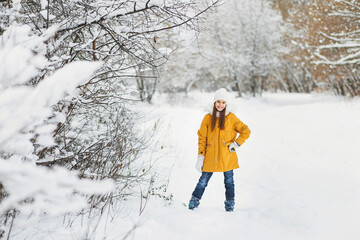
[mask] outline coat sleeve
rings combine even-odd
[[[197,133],[198,135],[198,155],[205,155],[207,142],[207,136],[209,124],[208,121],[208,116],[206,115],[203,120],[201,124],[200,128]]]
[[[239,137],[236,140],[236,142],[240,145],[242,145],[245,141],[245,140],[249,138],[251,132],[247,125],[245,124],[241,121],[234,115],[235,119],[235,124],[234,126],[235,130],[239,133]]]

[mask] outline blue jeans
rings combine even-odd
[[[192,196],[193,196],[200,200],[207,186],[210,179],[213,174],[212,172],[202,172],[202,174],[192,194]],[[234,186],[233,174],[233,170],[229,170],[231,171],[224,172],[224,176],[225,192],[226,200],[229,201],[233,201],[235,197]]]

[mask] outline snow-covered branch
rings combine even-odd
[[[359,35],[360,31],[356,28],[354,28],[353,23],[359,20],[360,14],[360,5],[355,2],[351,2],[343,0],[337,0],[336,2],[344,4],[346,10],[338,10],[334,9],[333,12],[329,13],[328,16],[343,18],[345,22],[348,26],[346,27],[347,31],[335,32],[327,33],[323,32],[319,32],[319,34],[327,39],[330,43],[320,45],[315,47],[315,51],[314,55],[319,59],[314,61],[315,64],[324,64],[336,66],[356,64],[360,63],[360,40]],[[331,53],[336,50],[336,55]]]
[[[0,73],[2,77],[0,83],[0,109],[1,113],[0,120],[0,181],[4,195],[0,205],[0,215],[11,209],[16,209],[24,213],[40,214],[44,212],[55,214],[79,210],[87,205],[87,198],[85,194],[96,194],[105,193],[112,190],[112,182],[108,181],[98,182],[87,180],[80,180],[76,172],[71,172],[63,168],[55,168],[51,170],[47,168],[37,166],[32,155],[33,150],[32,141],[34,137],[46,139],[43,144],[50,146],[54,144],[52,135],[57,123],[43,125],[44,121],[53,114],[52,106],[67,95],[76,96],[76,87],[86,82],[101,65],[101,62],[74,62],[58,70],[52,75],[43,79],[36,87],[27,86],[23,85],[36,76],[47,63],[43,55],[34,56],[32,52],[43,52],[44,42],[49,36],[48,34],[38,36],[31,34],[29,27],[13,25],[2,35],[0,42]]]

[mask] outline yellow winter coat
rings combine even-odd
[[[211,114],[207,114],[204,118],[198,131],[198,155],[205,155],[204,159],[204,163],[202,171],[207,172],[224,172],[239,168],[238,162],[238,158],[236,152],[229,152],[229,145],[235,141],[241,146],[249,137],[251,132],[247,125],[238,119],[233,113],[229,113],[225,118],[225,129],[221,131],[218,125],[218,119],[213,132],[211,129]],[[238,132],[240,135],[237,137]]]

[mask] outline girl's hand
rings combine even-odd
[[[233,141],[233,143],[229,145],[229,150],[230,152],[234,152],[237,150],[235,149],[241,146],[235,141],[234,143]]]

